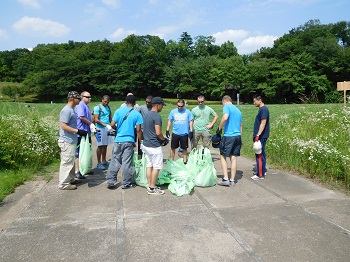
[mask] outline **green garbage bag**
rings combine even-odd
[[[193,180],[182,180],[172,179],[168,187],[169,191],[174,194],[178,196],[181,196],[185,194],[190,194],[192,191],[194,187],[194,183]]]
[[[166,169],[162,169],[159,174],[156,182],[156,185],[160,185],[169,184],[171,180],[171,175]]]
[[[146,167],[147,169],[146,162],[146,158],[144,154],[143,154],[141,159],[138,159],[138,155],[137,152],[134,152],[133,159],[132,163],[135,169],[135,171],[134,175],[135,181],[138,186],[147,187],[148,187],[148,183],[146,173]]]
[[[88,136],[83,136],[82,135],[81,140],[79,147],[79,170],[82,175],[84,175],[88,173],[92,168],[92,145],[89,141],[89,140]]]

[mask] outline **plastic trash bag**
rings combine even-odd
[[[191,180],[182,180],[172,179],[168,187],[169,191],[174,194],[178,196],[181,196],[185,194],[190,194],[192,191],[194,187],[194,182]]]
[[[82,135],[81,140],[79,147],[79,170],[82,175],[84,175],[88,173],[92,168],[92,145],[89,141],[89,140],[88,136],[83,136]]]
[[[148,183],[146,173],[146,167],[147,169],[146,163],[146,159],[145,154],[143,154],[141,159],[138,159],[138,153],[136,152],[135,151],[133,155],[133,159],[132,163],[135,168],[135,173],[134,175],[135,181],[138,186],[147,187],[148,187]]]

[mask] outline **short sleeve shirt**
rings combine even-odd
[[[114,140],[114,142],[134,142],[135,140],[135,126],[143,123],[143,120],[141,114],[135,110],[130,107],[126,106],[127,107],[122,107],[116,110],[112,119],[112,120],[116,122],[116,136]],[[127,118],[123,121],[123,119],[130,110],[132,110],[131,111]]]
[[[99,115],[99,119],[102,123],[106,124],[110,124],[110,119],[109,117],[111,113],[110,108],[101,104],[96,106],[95,106],[93,110],[93,113]],[[96,122],[96,127],[99,128],[103,128],[105,127],[101,125],[97,123]]]
[[[73,108],[68,105],[67,105],[61,110],[60,115],[60,122],[66,123],[67,124],[71,127],[75,129],[77,129],[77,120],[76,115],[73,109]],[[61,139],[70,144],[77,144],[77,135],[66,131],[64,130],[60,127],[59,131],[60,135],[60,139]]]
[[[192,119],[193,121],[193,116],[190,110],[186,109],[180,111],[177,107],[170,112],[168,119],[169,120],[173,122],[173,130],[172,128],[173,133],[177,135],[182,136],[189,134],[189,123]]]
[[[155,125],[162,126],[162,120],[160,114],[154,111],[150,111],[145,115],[144,119],[143,128],[143,136],[144,138],[143,143],[146,147],[150,147],[154,148],[159,147],[161,146],[161,142],[159,138],[157,136],[155,128]]]
[[[210,124],[210,116],[215,116],[216,114],[214,110],[211,107],[207,106],[201,107],[197,106],[191,110],[194,118],[194,130],[199,132],[203,132],[208,131],[206,128],[206,126],[209,122]]]
[[[263,105],[265,106],[260,107],[254,123],[254,128],[253,133],[254,131],[254,136],[256,136],[258,132],[261,122],[263,119],[267,119],[266,125],[264,130],[263,131],[260,135],[260,138],[268,138],[270,134],[270,130],[269,111],[267,107],[267,106]]]
[[[232,104],[228,104],[223,107],[223,114],[227,114],[229,115],[228,119],[225,124],[224,129],[224,136],[237,136],[241,135],[240,129],[242,120],[242,115],[241,111],[234,105]]]
[[[84,117],[88,119],[90,122],[92,121],[90,108],[89,108],[87,104],[86,105],[83,101],[79,101],[81,102],[75,107],[75,111],[77,119],[77,127],[78,129],[82,129],[88,132],[88,135],[91,136],[91,131],[89,125],[89,124],[84,123],[81,119],[80,121],[80,117]]]

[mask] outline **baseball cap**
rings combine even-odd
[[[160,97],[153,97],[152,100],[152,104],[161,104],[165,106],[166,106],[166,104],[162,98]]]
[[[80,100],[81,100],[81,98],[80,94],[76,91],[70,91],[68,94],[67,98],[69,99],[70,98],[76,98]]]
[[[220,136],[216,134],[214,135],[213,135],[211,139],[213,148],[219,148],[220,146],[221,140],[221,136]]]

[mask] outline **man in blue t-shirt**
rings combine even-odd
[[[259,108],[258,113],[255,119],[253,133],[253,138],[254,142],[258,142],[260,140],[262,148],[262,152],[260,154],[256,154],[256,166],[257,172],[250,178],[254,180],[264,179],[267,171],[266,166],[266,155],[265,150],[266,142],[269,136],[270,132],[270,128],[269,111],[267,107],[264,103],[261,95],[254,95],[253,100],[254,105]]]
[[[166,130],[166,134],[167,138],[170,138],[170,127],[173,122],[172,136],[171,141],[171,145],[170,158],[174,161],[175,153],[175,149],[179,147],[183,150],[183,160],[186,165],[188,157],[187,151],[188,145],[188,139],[193,139],[193,115],[190,110],[185,108],[185,102],[183,99],[179,99],[177,103],[177,108],[173,109],[170,113],[168,117],[168,122]]]
[[[226,95],[222,98],[223,110],[223,115],[216,134],[221,135],[222,133],[222,129],[224,126],[224,136],[222,139],[220,146],[220,159],[223,171],[223,176],[222,180],[217,184],[224,186],[233,186],[237,183],[235,179],[237,168],[237,157],[240,156],[240,151],[242,144],[241,136],[242,132],[242,113],[236,106],[232,104],[232,100],[230,96]],[[228,166],[227,162],[226,157],[229,157],[231,161],[231,177],[229,180],[228,171]]]
[[[109,163],[106,159],[107,150],[107,146],[113,144],[113,137],[108,135],[112,129],[110,125],[111,119],[111,115],[112,113],[110,108],[108,105],[110,101],[110,97],[108,95],[104,95],[100,104],[95,106],[93,110],[94,116],[94,120],[96,124],[97,131],[95,135],[97,142],[97,147],[96,151],[97,159],[97,164],[96,169],[104,170],[108,168]]]
[[[135,127],[138,138],[142,141],[142,134],[141,125],[143,121],[142,115],[134,109],[136,98],[132,95],[126,96],[126,106],[118,109],[115,112],[111,122],[111,127],[116,129],[116,134],[113,148],[111,161],[107,173],[107,188],[114,188],[117,181],[117,175],[121,167],[122,169],[122,180],[121,185],[122,189],[134,188],[136,186],[134,178],[134,167],[132,166],[132,162],[134,150],[135,134]]]

